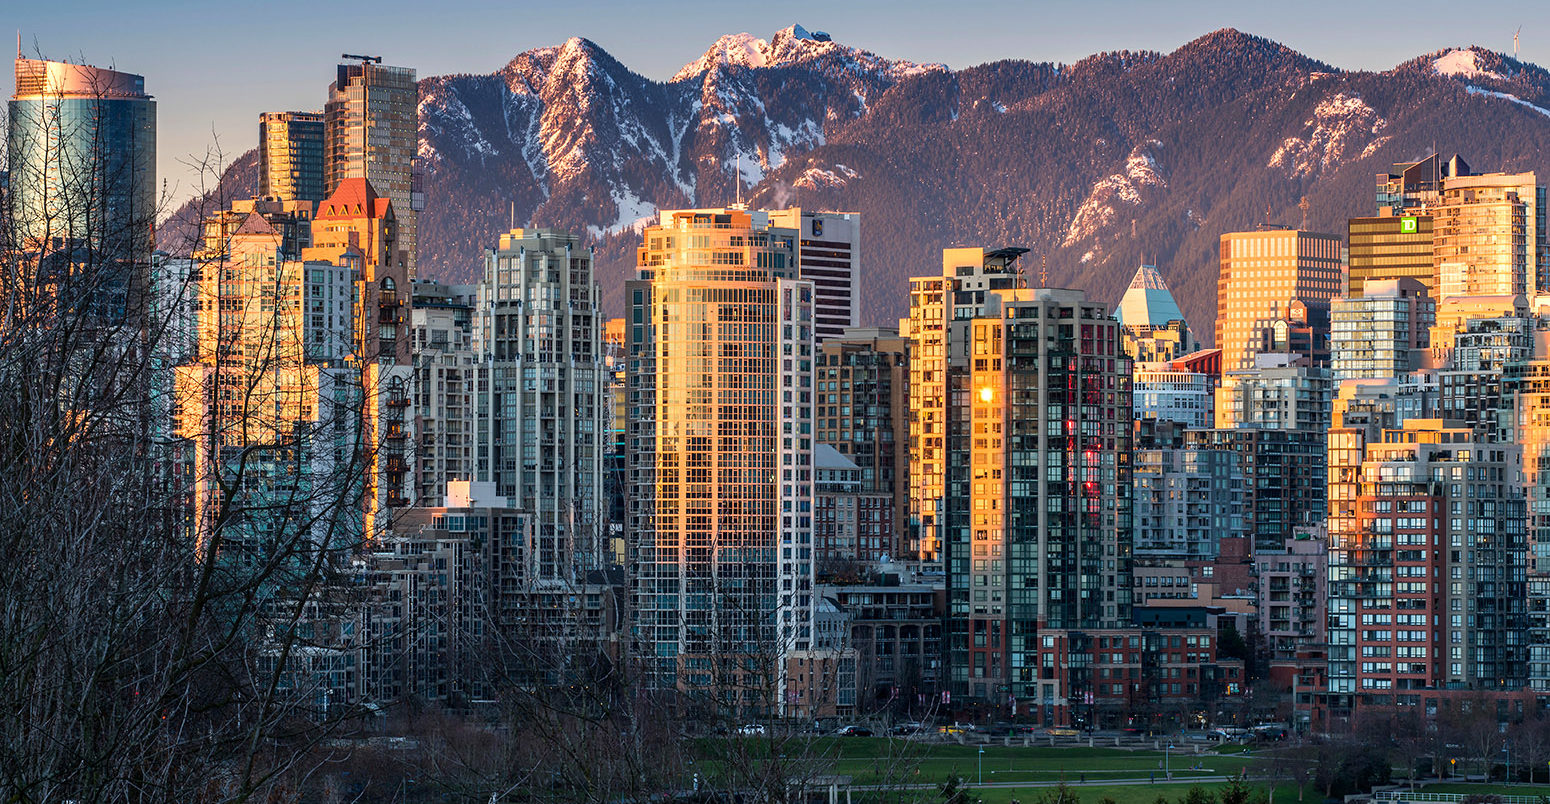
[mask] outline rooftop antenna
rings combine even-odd
[[[1040,283],[1041,287],[1048,287],[1047,275],[1047,255],[1041,256],[1040,279]]]
[[[510,221],[511,219],[510,227],[512,230],[516,230],[515,223],[515,203],[513,199],[510,203]]]
[[[741,200],[741,156],[740,149],[736,155],[735,180],[735,205],[740,207],[742,203]]]

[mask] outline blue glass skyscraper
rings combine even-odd
[[[12,246],[31,252],[67,252],[71,263],[148,262],[156,213],[156,102],[145,92],[143,76],[64,62],[18,58],[15,63],[16,94],[9,103],[8,158]]]

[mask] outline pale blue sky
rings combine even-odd
[[[556,44],[571,36],[589,37],[633,70],[662,80],[699,55],[721,34],[745,31],[764,37],[794,22],[886,56],[944,63],[958,68],[1003,58],[1072,62],[1099,50],[1170,50],[1208,31],[1229,26],[1268,37],[1343,69],[1382,69],[1429,51],[1472,43],[1510,52],[1513,29],[1523,25],[1522,58],[1550,65],[1550,4],[1526,2],[1235,2],[1127,2],[1116,0],[1013,2],[1006,0],[866,0],[807,2],[553,0],[542,2],[472,2],[385,0],[227,2],[90,0],[51,2],[17,0],[0,19],[21,32],[23,50],[141,73],[159,102],[159,172],[181,198],[189,195],[192,175],[177,161],[204,152],[215,135],[232,156],[256,145],[256,117],[261,110],[320,109],[337,57],[344,52],[382,55],[387,63],[415,67],[421,75],[494,71],[522,50]],[[14,78],[7,70],[0,86],[9,98]]]

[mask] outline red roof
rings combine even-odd
[[[332,194],[320,205],[316,218],[357,218],[361,217],[380,218],[393,218],[390,199],[378,195],[366,178],[349,178],[343,180]]]

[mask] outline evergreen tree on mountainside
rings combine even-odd
[[[739,193],[732,174],[741,163],[744,199],[754,206],[802,205],[863,213],[863,323],[888,324],[907,310],[907,277],[938,272],[941,248],[956,244],[1021,245],[1047,260],[1051,285],[1085,288],[1092,297],[1116,301],[1138,262],[1157,262],[1197,335],[1209,339],[1215,307],[1219,236],[1270,221],[1343,235],[1347,218],[1374,214],[1373,175],[1436,150],[1463,155],[1478,171],[1550,169],[1550,73],[1481,48],[1420,56],[1383,73],[1341,71],[1266,39],[1224,28],[1167,53],[1122,51],[1097,54],[1070,65],[1005,60],[959,70],[895,61],[790,27],[767,40],[730,35],[667,83],[640,77],[585,39],[523,53],[495,74],[432,77],[422,80],[421,152],[429,203],[420,220],[422,274],[468,282],[482,269],[481,253],[515,217],[518,225],[558,226],[591,235],[607,308],[619,311],[623,280],[632,273],[639,220],[660,208],[725,205]]]

